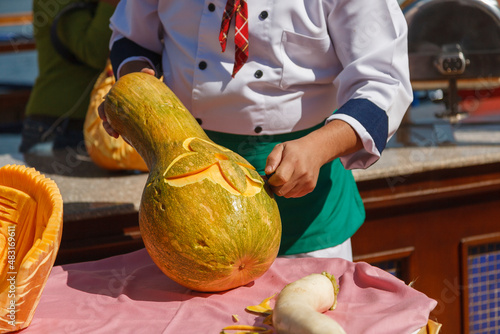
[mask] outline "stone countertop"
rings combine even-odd
[[[421,117],[419,122],[413,121],[402,126],[388,144],[380,160],[366,170],[353,170],[355,180],[361,181],[399,176],[439,169],[445,169],[500,162],[500,119],[474,119],[452,126],[447,122]],[[23,164],[34,167],[39,171],[55,181],[59,187],[64,201],[65,219],[76,220],[109,215],[137,212],[142,194],[147,178],[147,173],[127,172],[109,172],[101,169],[92,163],[88,156],[75,150],[70,150],[54,155],[46,148],[41,148],[32,154],[22,154],[17,152],[20,139],[19,134],[0,134],[0,166],[11,164]]]
[[[64,204],[64,220],[76,220],[136,212],[138,210],[142,192],[148,176],[146,173],[128,172],[108,172],[95,165],[87,155],[79,154],[78,150],[68,150],[54,155],[43,147],[31,154],[21,154],[16,151],[20,140],[19,135],[8,135],[0,134],[0,166],[11,164],[20,164],[33,167],[50,179],[54,180],[60,189]],[[12,152],[14,147],[16,152]]]
[[[361,181],[407,175],[428,171],[481,165],[500,162],[500,99],[498,99],[498,109],[487,112],[471,114],[467,117],[455,123],[451,123],[447,120],[436,118],[436,114],[443,112],[443,106],[439,104],[429,103],[413,108],[408,112],[407,116],[398,130],[388,143],[380,158],[376,163],[365,170],[354,170],[353,175],[357,181]]]
[[[475,142],[460,144],[460,141],[465,140],[467,136],[457,131],[454,136],[457,138],[457,144],[449,144],[441,146],[390,147],[384,150],[380,159],[373,165],[365,170],[354,170],[353,173],[356,181],[362,181],[408,175],[427,171],[447,169],[494,163],[500,163],[500,128],[495,138],[491,133],[484,133],[484,137],[496,141],[482,144]]]

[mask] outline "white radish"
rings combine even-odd
[[[338,290],[338,286],[334,277],[326,273],[320,274],[311,274],[285,286],[278,296],[273,311],[272,318],[273,326],[278,334],[345,334],[343,328],[334,320],[323,313],[335,307]]]

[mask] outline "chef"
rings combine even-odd
[[[127,73],[141,70],[160,77],[190,111],[212,140],[244,156],[267,180],[277,196],[283,227],[280,255],[291,257],[339,257],[352,260],[351,237],[365,220],[365,212],[351,170],[357,168],[367,168],[378,160],[387,142],[397,129],[412,99],[407,56],[407,28],[405,19],[396,0],[251,0],[151,0],[121,0],[111,20],[110,56],[117,79]],[[105,128],[113,137],[118,135],[108,124],[101,110]]]

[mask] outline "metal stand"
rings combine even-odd
[[[459,98],[458,93],[457,82],[456,78],[450,78],[447,93],[447,100],[445,101],[446,109],[443,113],[437,113],[436,117],[443,119],[447,119],[450,123],[454,124],[467,116],[467,113],[459,110]]]

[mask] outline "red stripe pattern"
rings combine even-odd
[[[233,78],[247,60],[248,58],[248,13],[246,0],[228,0],[225,9],[223,16],[219,38],[220,43],[222,48],[222,52],[224,52],[226,48],[228,33],[232,18],[235,17],[235,59],[232,76]]]

